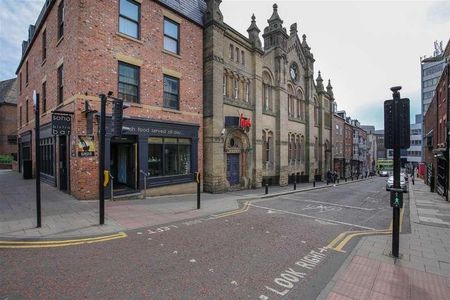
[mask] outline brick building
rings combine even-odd
[[[166,194],[193,190],[195,186],[193,173],[202,170],[203,66],[203,38],[202,17],[205,3],[196,0],[182,1],[163,0],[159,1],[125,0],[98,1],[92,0],[47,0],[35,25],[30,26],[28,40],[23,42],[23,55],[17,70],[19,80],[18,121],[20,148],[20,164],[22,171],[25,161],[34,160],[34,123],[32,99],[33,89],[40,93],[41,121],[40,136],[42,179],[81,199],[93,199],[98,197],[98,121],[99,101],[98,94],[112,92],[114,96],[125,100],[129,107],[124,110],[124,129],[121,138],[111,137],[111,102],[107,107],[105,168],[114,176],[114,190],[121,193],[130,193],[143,190],[145,174],[149,174],[147,184],[153,194]],[[51,131],[51,116],[56,112],[71,118],[71,130],[67,135],[54,136]]]
[[[444,196],[448,201],[449,179],[450,173],[449,162],[449,135],[448,118],[450,111],[449,99],[450,91],[450,40],[441,56],[444,61],[444,67],[436,86],[432,100],[424,116],[423,123],[424,124],[423,131],[424,136],[423,149],[424,160],[426,165],[426,171],[425,178],[427,183],[438,193]]]
[[[334,170],[340,178],[345,178],[345,143],[344,145],[345,139],[345,119],[341,116],[335,113],[333,116],[333,148]]]
[[[259,36],[260,30],[256,24],[256,19],[253,15],[245,37],[224,22],[224,18],[220,10],[220,0],[208,0],[205,17],[204,64],[204,133],[205,191],[217,192],[261,186],[262,182],[270,184],[286,185],[290,174],[302,175],[303,180],[321,179],[326,171],[332,168],[331,135],[332,116],[331,109],[334,100],[331,83],[325,89],[320,73],[314,82],[314,58],[305,36],[299,37],[296,23],[291,25],[289,32],[285,29],[276,4],[262,35],[264,47]]]
[[[17,112],[17,82],[15,78],[0,82],[0,155],[11,155],[16,157],[17,153],[17,121],[16,116]]]

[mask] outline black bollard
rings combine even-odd
[[[294,185],[293,189],[296,190],[296,175],[294,174],[292,174],[292,177],[294,181]]]
[[[313,187],[317,186],[316,185],[315,178],[313,181]]]
[[[268,188],[269,190],[268,184],[265,184],[265,193],[267,196],[268,192]]]
[[[329,180],[327,178],[326,185],[329,185]]]
[[[200,209],[200,192],[201,186],[200,179],[201,181],[200,172],[198,172],[196,173],[197,189],[197,209]]]

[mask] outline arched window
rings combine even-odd
[[[263,143],[262,152],[262,156],[263,164],[266,165],[271,165],[269,164],[273,162],[273,133],[274,132],[270,131],[263,130],[262,137]]]
[[[291,151],[292,147],[291,142],[291,135],[289,132],[288,137],[288,162],[292,161],[291,160]]]
[[[250,101],[250,84],[247,80],[245,83],[245,101],[248,102]]]
[[[296,137],[296,158],[297,162],[300,162],[301,160],[301,150],[300,137],[298,134]]]
[[[320,107],[319,101],[315,97],[314,104],[314,124],[315,126],[319,126]]]
[[[227,76],[226,72],[224,72],[223,77],[223,95],[226,96],[227,94]]]
[[[300,120],[305,120],[305,101],[303,96],[303,92],[299,89],[297,91],[297,118],[302,119]]]
[[[314,153],[316,162],[319,158],[319,150],[318,139],[319,138],[315,137],[314,148]]]
[[[304,162],[305,160],[305,149],[306,149],[305,145],[304,136],[301,136],[300,143],[300,158],[301,162]]]
[[[272,80],[268,72],[263,72],[263,111],[272,111],[273,109],[272,96]]]
[[[239,87],[239,82],[237,78],[234,78],[234,99],[238,99]]]
[[[294,91],[291,85],[288,85],[288,116],[290,117],[294,117],[295,115],[295,98]]]
[[[294,136],[292,141],[293,143],[293,155],[292,160],[293,158],[294,162],[297,162],[298,160],[297,154],[298,152],[298,142],[297,144],[298,137],[296,136]]]

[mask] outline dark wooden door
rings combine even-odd
[[[239,154],[228,154],[227,157],[227,181],[228,179],[230,185],[235,185],[239,184],[240,180],[240,171]]]

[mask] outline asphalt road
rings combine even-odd
[[[298,193],[255,202],[235,213],[192,220],[128,232],[127,238],[98,243],[56,248],[32,249],[0,249],[0,299],[169,299],[314,299],[326,285],[356,244],[358,237],[351,239],[340,252],[325,247],[344,231],[365,231],[388,229],[391,220],[392,210],[389,206],[389,194],[384,190],[384,179],[376,178],[371,180],[307,192]],[[405,213],[405,223],[409,214]]]

